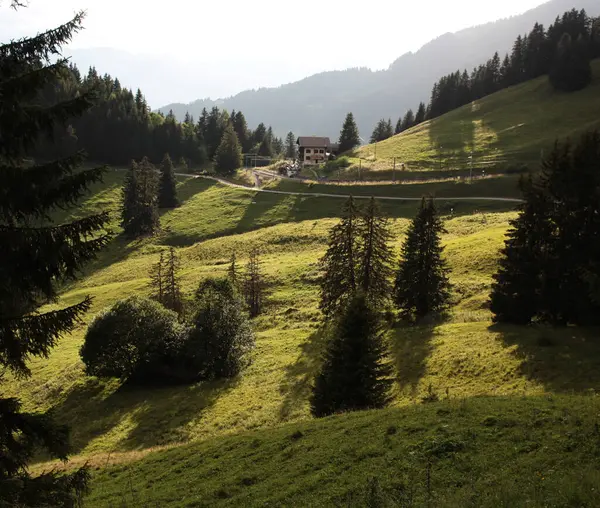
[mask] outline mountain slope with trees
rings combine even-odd
[[[189,104],[170,104],[160,108],[165,114],[171,109],[182,120],[187,110],[196,117],[202,109],[217,105],[226,109],[242,109],[251,125],[262,120],[272,125],[278,136],[284,136],[289,129],[298,134],[317,134],[337,139],[340,124],[348,111],[353,111],[360,130],[366,133],[372,131],[379,119],[403,114],[409,109],[429,100],[429,93],[434,82],[447,73],[466,68],[470,70],[485,61],[497,50],[502,55],[510,50],[518,35],[528,32],[535,23],[549,25],[562,13],[573,8],[586,10],[589,16],[600,16],[600,6],[596,0],[553,0],[521,15],[450,34],[445,34],[427,44],[415,53],[407,53],[394,61],[386,71],[376,71],[360,68],[318,74],[300,81],[279,87],[245,91],[232,97],[216,100],[199,100]]]

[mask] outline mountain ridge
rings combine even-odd
[[[198,118],[202,109],[217,106],[230,110],[234,109],[243,111],[250,126],[263,122],[272,126],[276,134],[282,136],[290,130],[298,134],[317,134],[337,138],[344,115],[349,111],[353,111],[363,138],[366,138],[379,118],[392,116],[394,121],[408,109],[416,107],[420,101],[427,102],[434,82],[446,73],[465,68],[469,69],[484,62],[497,50],[501,55],[510,50],[517,35],[530,31],[536,21],[548,26],[559,15],[572,8],[585,9],[592,16],[600,15],[600,4],[593,0],[552,0],[522,14],[465,29],[454,33],[445,33],[422,46],[418,51],[405,53],[392,62],[387,69],[374,71],[365,67],[321,72],[297,81],[279,86],[245,90],[233,96],[214,100],[205,98],[188,103],[172,103],[157,109],[166,114],[170,109],[181,120],[187,112]]]

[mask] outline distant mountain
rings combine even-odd
[[[234,109],[243,111],[250,127],[262,122],[272,126],[277,135],[283,136],[290,130],[299,135],[321,135],[337,139],[345,115],[349,110],[354,113],[362,137],[367,140],[378,119],[392,117],[393,122],[409,108],[416,108],[420,101],[427,102],[434,82],[442,76],[457,69],[470,69],[485,62],[498,50],[502,56],[510,50],[517,36],[530,31],[537,21],[547,27],[557,16],[573,8],[584,9],[592,16],[600,15],[600,0],[552,0],[521,15],[466,29],[456,33],[447,33],[430,42],[414,53],[407,53],[393,62],[387,70],[374,72],[366,68],[360,68],[320,73],[296,82],[278,87],[244,91],[232,97],[217,100],[203,99],[187,104],[173,103],[159,109],[166,114],[171,109],[180,120],[188,111],[197,118],[204,107],[208,109],[215,105],[230,111]]]

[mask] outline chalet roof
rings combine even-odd
[[[328,148],[331,144],[329,137],[305,136],[300,136],[297,141],[297,144],[302,147],[317,148]]]

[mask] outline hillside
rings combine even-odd
[[[484,169],[487,173],[518,169],[524,165],[534,170],[537,166],[542,152],[550,150],[556,139],[575,138],[583,131],[600,127],[600,60],[595,60],[592,64],[594,76],[592,84],[584,90],[570,94],[553,91],[546,76],[501,91],[441,116],[379,143],[362,147],[357,151],[356,156],[366,159],[362,165],[363,169],[386,172],[386,177],[390,176],[393,156],[397,158],[397,164],[404,163],[409,170],[422,170],[434,176],[436,171],[461,170],[463,174],[468,174],[470,163],[469,155],[473,155],[473,166],[479,175]],[[355,175],[356,165],[345,171],[350,175]]]
[[[492,326],[487,304],[490,282],[515,203],[482,203],[439,200],[447,231],[443,238],[454,287],[453,307],[447,322],[408,329],[401,327],[389,331],[390,361],[396,372],[392,408],[382,412],[364,413],[313,421],[309,414],[307,399],[323,346],[319,328],[317,262],[326,247],[328,229],[334,224],[341,205],[340,199],[259,193],[185,176],[178,182],[182,207],[162,214],[162,234],[136,242],[117,236],[103,255],[87,269],[80,281],[63,288],[61,300],[70,304],[88,293],[94,297],[93,308],[84,318],[87,324],[99,310],[132,293],[148,293],[148,271],[160,252],[174,244],[182,262],[182,290],[190,294],[204,277],[224,274],[233,249],[244,264],[252,247],[259,247],[270,290],[265,314],[256,319],[257,345],[251,366],[237,379],[184,386],[141,388],[122,386],[118,381],[85,377],[79,355],[86,323],[62,340],[48,360],[31,361],[32,379],[7,379],[7,395],[18,394],[29,411],[56,410],[57,417],[71,426],[75,464],[89,461],[96,469],[90,506],[141,506],[152,500],[162,506],[259,505],[270,499],[282,504],[331,505],[365,485],[368,476],[377,475],[386,489],[417,477],[418,500],[422,501],[426,458],[420,451],[434,454],[431,496],[449,495],[448,502],[465,500],[482,491],[489,507],[501,496],[511,507],[511,484],[521,500],[536,497],[544,474],[557,480],[538,500],[555,499],[559,504],[577,494],[575,474],[562,475],[578,463],[577,478],[592,485],[597,475],[589,464],[594,450],[595,399],[552,394],[583,394],[600,389],[600,348],[594,330],[559,330]],[[113,211],[115,232],[123,172],[111,171],[75,215],[101,209]],[[388,201],[382,204],[391,218],[394,250],[397,254],[416,202]],[[391,186],[339,186],[338,192],[389,194]],[[417,197],[425,184],[392,186]],[[469,187],[483,194],[492,187],[483,179]],[[503,478],[500,484],[489,475],[501,468]],[[437,397],[445,401],[424,406],[421,401]],[[397,464],[398,474],[387,471],[383,464]],[[581,500],[593,500],[593,492],[584,491]],[[350,436],[349,446],[339,443],[342,436]],[[321,186],[305,186],[309,190],[320,192]],[[38,463],[37,472],[51,467]],[[523,471],[540,473],[524,478]],[[560,453],[569,445],[573,454]]]
[[[600,6],[596,0],[552,0],[521,15],[452,33],[443,34],[414,53],[403,54],[386,70],[374,72],[366,68],[322,73],[279,87],[244,91],[232,97],[215,100],[203,99],[187,104],[176,103],[163,106],[159,109],[166,114],[171,108],[181,121],[187,110],[198,119],[203,107],[209,109],[215,105],[230,111],[234,109],[243,111],[249,124],[256,125],[261,122],[271,125],[277,135],[284,136],[290,130],[299,135],[323,135],[337,140],[346,112],[353,111],[363,138],[367,140],[378,119],[391,117],[395,120],[409,108],[415,108],[421,100],[427,102],[434,82],[442,76],[458,69],[470,69],[486,61],[497,51],[502,54],[510,50],[517,36],[530,30],[536,21],[547,26],[553,22],[556,16],[571,8],[585,9],[590,16],[600,15]]]

